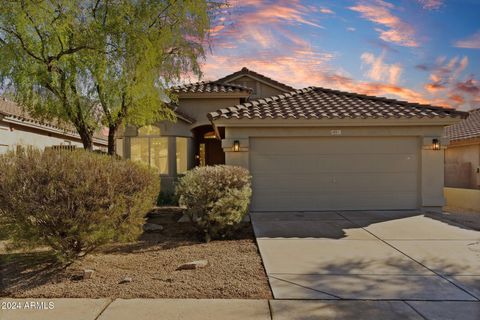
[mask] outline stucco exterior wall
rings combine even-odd
[[[443,130],[443,126],[408,126],[402,127],[398,126],[354,127],[348,127],[342,126],[341,131],[341,137],[366,137],[370,136],[379,137],[391,137],[402,136],[417,137],[419,145],[418,195],[419,202],[417,208],[432,209],[437,209],[445,204],[443,193],[444,179],[444,150],[431,150],[431,143],[433,137],[438,138],[442,136]],[[325,125],[318,127],[226,127],[225,138],[221,143],[226,153],[226,164],[237,165],[249,168],[249,140],[253,137],[332,137],[332,130],[339,130],[338,127],[330,127]],[[240,152],[234,152],[232,147],[235,140],[240,141]]]
[[[480,212],[480,190],[469,189],[455,188],[444,188],[444,192],[446,200],[446,205],[450,207],[460,208]]]
[[[455,145],[453,144],[449,145],[445,153],[445,187],[460,188],[480,189],[480,142],[475,144]]]
[[[0,154],[13,149],[17,146],[32,146],[42,150],[46,147],[57,145],[72,145],[83,149],[83,145],[80,140],[69,136],[45,131],[16,124],[8,123],[0,119]],[[106,149],[106,146],[94,145],[94,149]]]
[[[248,87],[254,90],[251,96],[251,100],[252,99],[267,97],[278,95],[285,91],[278,89],[259,81],[247,76],[244,76],[237,79],[233,80],[228,83],[236,84]]]

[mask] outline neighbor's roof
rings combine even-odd
[[[242,69],[229,75],[228,75],[216,81],[221,82],[223,83],[231,81],[237,78],[245,75],[249,75],[264,81],[280,88],[288,92],[293,91],[296,89],[292,87],[271,78],[249,69],[245,67],[242,68]]]
[[[446,108],[424,105],[380,97],[369,96],[317,87],[309,87],[288,93],[256,100],[213,112],[208,114],[209,120],[241,118],[255,119],[280,118],[285,119],[289,118],[298,119],[366,118],[411,118],[456,117],[465,118],[467,113]]]
[[[469,112],[469,117],[460,122],[450,126],[445,129],[445,134],[451,141],[455,141],[467,139],[480,138],[480,109],[476,109]]]
[[[241,93],[239,92],[251,93],[252,89],[240,85],[234,84],[230,84],[224,83],[217,81],[203,81],[199,82],[181,85],[172,87],[171,90],[175,93],[179,94],[184,93]]]
[[[40,120],[35,118],[25,111],[21,106],[14,102],[9,100],[4,97],[0,97],[0,115],[3,115],[4,117],[20,121],[26,123],[39,129],[51,129],[55,130],[59,133],[63,133],[70,136],[80,139],[77,131],[72,126],[64,124],[59,123],[54,121]],[[102,143],[107,143],[107,138],[98,131],[94,135],[95,142]]]

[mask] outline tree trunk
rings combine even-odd
[[[118,126],[114,125],[115,126],[110,125],[109,127],[108,138],[108,154],[112,156],[115,156],[116,154],[116,134]]]
[[[77,130],[79,134],[83,144],[84,149],[89,151],[93,151],[93,133],[89,132],[90,131],[84,128],[77,128]]]

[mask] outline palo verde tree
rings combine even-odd
[[[115,137],[119,127],[126,122],[139,126],[165,119],[175,120],[175,116],[172,110],[167,106],[167,102],[175,97],[170,97],[167,88],[172,82],[178,82],[183,74],[194,74],[200,76],[201,72],[197,61],[204,56],[204,46],[210,23],[210,14],[221,4],[212,2],[193,0],[181,1],[97,1],[92,13],[96,28],[100,31],[102,48],[94,52],[88,52],[88,69],[92,77],[92,94],[98,97],[103,113],[103,125],[109,127],[108,148],[109,154],[115,154]]]
[[[74,125],[81,137],[85,148],[91,150],[93,133],[102,125],[109,128],[109,154],[115,154],[115,137],[118,130],[126,122],[139,126],[165,119],[175,120],[175,115],[167,104],[170,99],[167,88],[171,83],[179,81],[184,74],[201,76],[198,60],[204,57],[204,46],[210,26],[211,15],[224,3],[202,0],[150,0],[122,1],[100,0],[39,0],[35,1],[13,0],[3,5],[0,17],[0,76],[16,99],[34,115],[45,118],[57,118],[65,120]]]
[[[87,74],[81,55],[85,51],[93,52],[96,48],[96,36],[87,21],[86,9],[75,1],[37,1],[14,0],[2,2],[0,13],[0,82],[5,86],[4,91],[13,95],[16,100],[34,116],[41,118],[54,118],[66,121],[73,125],[78,132],[86,149],[92,149],[92,135],[97,128],[99,119],[96,104],[86,95],[84,85]]]

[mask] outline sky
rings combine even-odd
[[[216,15],[210,34],[211,45],[203,64],[204,80],[214,80],[245,67],[297,88],[318,86],[359,93],[467,110],[480,107],[480,0],[410,0],[390,1],[376,0],[326,1],[292,0],[229,0],[230,5]]]

